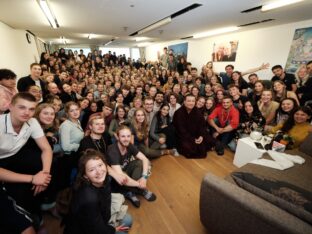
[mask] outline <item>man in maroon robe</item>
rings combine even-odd
[[[184,105],[175,112],[173,118],[173,124],[175,128],[176,132],[177,140],[177,148],[178,152],[188,158],[203,158],[207,156],[207,151],[216,145],[216,140],[211,137],[206,131],[205,122],[204,118],[201,112],[195,106],[196,98],[192,95],[187,95],[184,101]]]

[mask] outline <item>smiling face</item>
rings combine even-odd
[[[222,105],[223,109],[228,110],[232,105],[232,100],[229,98],[224,98],[222,101]]]
[[[185,99],[184,104],[187,110],[189,110],[189,111],[193,109],[195,106],[196,101],[194,96],[187,96]]]
[[[259,93],[263,91],[264,87],[262,83],[261,82],[257,82],[256,84],[255,82],[255,87],[254,88],[257,93]]]
[[[200,108],[204,107],[205,103],[205,99],[203,98],[199,98],[196,103],[196,107],[200,109]]]
[[[40,66],[38,65],[33,65],[31,68],[30,74],[31,72],[31,77],[38,79],[40,77],[41,73],[41,71],[42,71]]]
[[[146,99],[145,101],[144,99],[144,104],[143,106],[145,110],[145,111],[149,113],[153,111],[153,109],[154,101],[150,99]]]
[[[258,81],[258,76],[256,75],[250,75],[248,79],[250,80],[248,81],[252,84],[255,84],[256,81]]]
[[[301,110],[298,110],[298,111],[294,113],[294,119],[297,124],[301,124],[307,122],[310,117],[309,115]]]
[[[99,135],[104,133],[105,129],[105,123],[104,118],[96,118],[98,119],[93,119],[90,124],[89,127],[92,133],[96,134],[100,134]]]
[[[0,80],[0,85],[2,85],[10,89],[14,89],[16,86],[16,79],[4,79]]]
[[[247,114],[252,114],[253,112],[253,107],[250,101],[248,101],[244,104],[244,108]]]
[[[143,123],[145,119],[145,115],[143,111],[142,110],[138,110],[137,112],[136,110],[135,117],[136,121],[139,123]]]
[[[282,101],[281,106],[281,107],[284,112],[289,113],[292,109],[293,111],[294,105],[295,105],[293,101],[289,99],[286,99]]]
[[[54,99],[52,104],[54,108],[56,114],[61,108],[62,106],[62,101],[57,99]]]
[[[67,115],[68,113],[69,118],[74,120],[78,120],[80,116],[80,108],[76,105],[71,105],[69,109]]]
[[[125,117],[125,110],[121,108],[118,108],[117,114],[118,118],[120,118],[121,119]]]
[[[238,81],[240,76],[237,72],[235,72],[232,74],[232,78],[234,81]]]
[[[40,101],[42,97],[42,93],[39,87],[35,85],[33,86],[31,86],[28,91],[29,93],[33,95],[36,99],[37,103],[38,102]]]
[[[279,68],[277,68],[272,71],[275,76],[280,77],[281,77],[284,71],[282,70],[284,69]]]
[[[47,107],[43,109],[42,109],[40,113],[39,114],[39,119],[41,123],[45,125],[49,125],[53,124],[53,122],[55,118],[55,112],[53,108],[51,107]]]
[[[91,182],[91,184],[95,186],[96,187],[101,187],[106,177],[107,172],[107,168],[102,159],[98,158],[99,159],[91,159],[86,163],[85,168],[85,173],[84,177]]]
[[[54,83],[49,83],[48,86],[48,90],[51,94],[56,95],[59,91],[58,86]]]
[[[162,93],[158,93],[157,95],[156,93],[155,101],[159,104],[163,102],[164,100],[164,95]]]
[[[229,90],[229,94],[233,97],[237,95],[239,95],[239,89],[236,87],[231,87]]]
[[[212,88],[210,84],[206,84],[205,87],[205,92],[208,93],[212,91]]]
[[[223,91],[219,90],[218,92],[217,90],[216,96],[219,101],[223,99],[224,95]]]
[[[263,103],[267,103],[271,101],[272,99],[272,92],[268,90],[266,90],[262,92],[261,96],[261,100]]]
[[[130,143],[131,137],[131,133],[130,129],[126,128],[124,129],[122,129],[117,132],[117,136],[119,144],[123,147],[128,147]]]
[[[71,94],[72,89],[70,85],[66,84],[62,84],[64,85],[62,87],[64,92],[68,94]]]
[[[213,100],[209,99],[207,99],[206,104],[206,109],[209,110],[213,107],[214,103]]]
[[[283,91],[285,87],[286,86],[279,82],[274,82],[273,88],[274,90],[275,91],[279,93],[279,92],[283,92]]]
[[[164,117],[168,115],[169,113],[169,106],[163,106],[160,111],[161,111],[161,115]]]

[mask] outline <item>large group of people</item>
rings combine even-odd
[[[151,163],[153,159],[167,155],[177,156],[182,155],[188,158],[205,158],[208,151],[216,151],[217,155],[223,156],[225,147],[235,151],[237,139],[248,136],[254,130],[275,134],[279,130],[289,135],[294,140],[294,146],[298,147],[311,131],[312,77],[312,61],[299,67],[295,75],[286,73],[281,65],[272,66],[273,77],[270,82],[267,77],[262,79],[255,73],[270,66],[266,64],[241,72],[234,70],[234,66],[230,64],[225,67],[225,72],[215,72],[212,61],[205,64],[200,71],[182,56],[177,57],[165,47],[163,53],[156,62],[135,61],[111,52],[104,54],[97,50],[85,55],[82,51],[65,51],[63,48],[53,53],[42,52],[40,63],[30,64],[30,75],[17,79],[16,74],[8,69],[0,69],[0,182],[0,228],[6,233],[34,233],[42,227],[42,211],[49,211],[56,216],[55,204],[59,193],[71,187],[72,194],[70,204],[64,218],[65,233],[123,233],[128,231],[133,221],[123,205],[123,196],[129,200],[136,207],[140,207],[139,195],[148,201],[156,201],[156,195],[147,188],[147,182],[151,172]]]

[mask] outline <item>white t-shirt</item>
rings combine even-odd
[[[34,118],[29,119],[28,121],[24,123],[18,135],[14,130],[12,125],[10,113],[8,114],[0,115],[0,159],[6,158],[10,156],[15,155],[26,143],[31,136],[34,140],[41,137],[45,135],[38,121]]]

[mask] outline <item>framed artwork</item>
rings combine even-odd
[[[312,27],[307,27],[309,28],[304,28],[296,29],[295,32],[288,57],[285,68],[286,72],[291,73],[295,73],[299,67],[303,64],[305,64],[309,61],[312,60]]]
[[[182,57],[182,56],[186,59],[187,59],[188,43],[182,43],[180,44],[172,45],[168,46],[168,49],[169,51],[172,50],[175,57],[178,58]]]
[[[237,52],[238,46],[238,41],[230,41],[228,42],[218,43],[214,43],[213,46],[212,61],[215,62],[222,62],[229,61],[234,62],[236,59]]]

